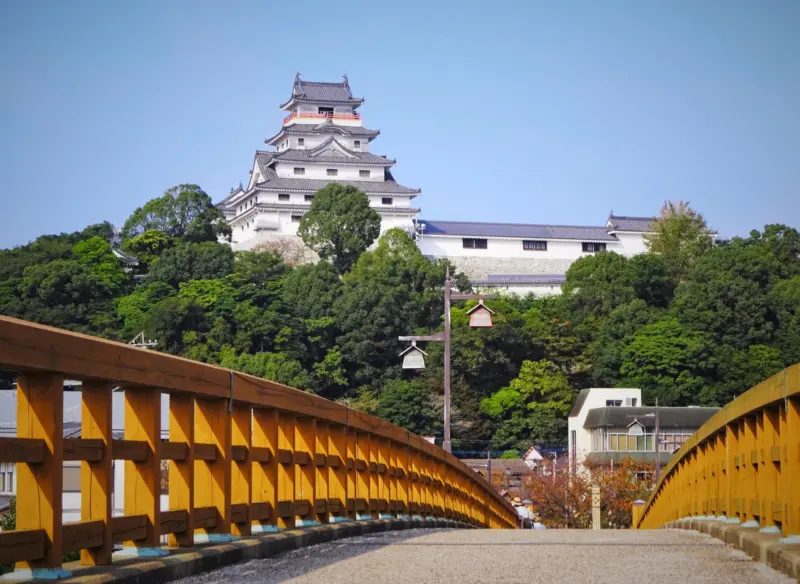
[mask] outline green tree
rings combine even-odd
[[[713,242],[711,233],[703,216],[691,208],[687,202],[679,201],[678,203],[668,202],[662,207],[659,217],[655,219],[651,227],[652,233],[645,235],[645,240],[649,251],[661,255],[665,262],[673,279],[678,281],[682,280],[696,259],[712,248]]]
[[[155,229],[149,229],[129,239],[125,243],[125,250],[135,255],[143,266],[143,271],[167,249],[172,243],[169,237],[162,231]]]
[[[177,288],[180,283],[196,279],[208,279],[221,278],[232,273],[234,269],[234,253],[228,245],[211,242],[184,244],[166,250],[152,265],[147,278],[150,282],[165,282]]]
[[[198,185],[183,184],[167,189],[163,196],[148,201],[143,207],[137,208],[126,221],[121,231],[122,236],[126,241],[151,230],[160,231],[170,238],[176,238],[191,242],[217,241],[219,237],[230,237],[231,231],[220,210],[214,206],[211,199]]]
[[[315,251],[322,259],[330,261],[339,275],[349,271],[360,255],[373,243],[380,233],[380,215],[370,206],[367,196],[355,187],[331,183],[317,191],[310,208],[301,220],[298,229],[298,234],[309,248]]]
[[[427,390],[421,384],[401,379],[391,379],[384,384],[379,393],[376,415],[381,418],[421,435],[433,434],[441,410],[436,408],[433,400]]]

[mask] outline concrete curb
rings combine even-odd
[[[743,528],[739,525],[726,523],[722,521],[685,519],[666,523],[664,527],[691,530],[707,534],[734,546],[746,553],[754,559],[762,562],[800,581],[800,544],[783,544],[778,541],[782,536],[778,534],[770,534],[760,533],[758,528]]]
[[[66,564],[65,568],[73,573],[72,577],[61,581],[67,583],[96,584],[107,583],[130,584],[158,584],[208,571],[238,562],[273,556],[282,552],[349,537],[371,533],[416,528],[473,528],[474,526],[457,521],[442,518],[438,519],[413,520],[390,519],[358,521],[287,530],[282,532],[246,537],[232,543],[184,548],[171,548],[168,556],[156,559],[116,559],[110,566],[88,567],[82,566],[77,562]],[[20,582],[39,582],[39,580],[20,580]]]

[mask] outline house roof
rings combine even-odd
[[[615,427],[627,427],[637,421],[646,428],[654,428],[656,407],[605,407],[590,409],[584,423],[584,428]],[[705,407],[658,407],[659,423],[661,428],[699,428],[720,409],[719,408]]]
[[[505,285],[562,285],[565,281],[567,277],[563,274],[490,274],[484,279],[472,279],[473,286],[488,286],[486,287]]]
[[[397,161],[368,152],[354,151],[347,149],[332,137],[313,149],[289,149],[278,152],[270,152],[273,161],[304,163],[351,165],[392,166]],[[336,154],[324,154],[326,150]]]
[[[318,124],[294,124],[284,127],[275,135],[265,140],[265,144],[272,144],[285,134],[292,135],[306,136],[311,135],[318,135],[326,133],[337,133],[346,136],[361,136],[371,139],[376,137],[380,134],[380,130],[374,130],[359,126],[347,126],[335,124],[331,119]]]
[[[609,231],[647,233],[652,232],[652,224],[656,217],[617,216],[611,214],[608,219]]]
[[[302,80],[299,73],[295,77],[291,98],[280,105],[281,109],[285,109],[295,103],[318,103],[351,105],[355,108],[364,102],[363,98],[357,98],[352,95],[346,74],[341,82],[319,82]]]
[[[557,240],[572,240],[614,242],[618,239],[613,235],[608,233],[605,227],[549,225],[501,223],[465,222],[459,221],[423,220],[418,223],[426,225],[422,234],[431,236],[442,235],[474,237],[494,237],[528,239]]]
[[[577,396],[573,406],[569,414],[569,417],[576,417],[580,412],[585,402],[588,397],[590,392],[590,388],[585,388],[580,391]]]
[[[525,474],[531,472],[531,468],[527,465],[525,461],[521,459],[492,459],[492,471],[495,472],[501,471],[508,474]],[[487,459],[462,459],[462,462],[475,471],[486,471],[487,463]]]
[[[588,453],[584,461],[589,464],[608,464],[612,461],[619,463],[629,458],[638,462],[655,463],[655,451],[597,451]],[[674,453],[667,451],[659,451],[659,457],[662,467],[667,464]]]

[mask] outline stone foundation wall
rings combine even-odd
[[[449,257],[450,262],[457,266],[458,270],[463,272],[471,279],[485,279],[490,274],[536,275],[541,274],[565,274],[573,261],[569,259],[553,259],[539,258],[535,259],[515,258],[469,257]]]

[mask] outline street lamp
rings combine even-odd
[[[451,320],[450,309],[452,300],[479,300],[479,304],[469,311],[470,315],[470,326],[477,327],[492,327],[491,315],[495,313],[482,304],[483,299],[495,298],[495,295],[482,295],[464,294],[451,291],[452,281],[448,267],[446,273],[444,287],[444,331],[432,335],[416,336],[399,336],[398,340],[412,343],[411,347],[402,352],[399,356],[404,356],[403,368],[412,369],[424,369],[424,357],[426,353],[417,347],[415,342],[444,342],[444,430],[443,449],[447,452],[452,452],[450,425],[451,393]]]

